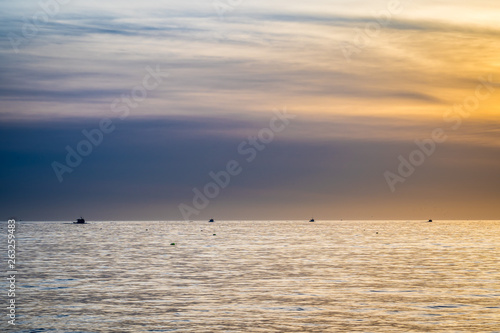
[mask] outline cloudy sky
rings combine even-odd
[[[500,219],[500,83],[500,2],[491,0],[462,1],[440,0],[354,0],[268,1],[254,0],[152,1],[26,0],[1,2],[0,19],[0,211],[2,220],[13,216],[27,220],[69,220],[82,215],[91,220],[269,219],[390,219]],[[229,184],[217,185],[210,175],[226,169],[229,161],[238,163],[238,171],[229,176]],[[94,144],[84,133],[93,133]]]

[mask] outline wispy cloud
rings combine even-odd
[[[226,159],[234,144],[252,133],[276,105],[288,105],[299,118],[262,156],[262,164],[254,164],[255,172],[244,173],[225,198],[237,207],[257,193],[271,202],[305,202],[308,197],[323,208],[336,201],[355,211],[354,199],[370,196],[390,201],[381,175],[401,152],[414,145],[413,139],[425,137],[435,126],[443,126],[443,114],[473,92],[480,76],[493,75],[495,88],[500,91],[500,79],[498,6],[486,0],[448,4],[425,0],[411,3],[347,63],[339,46],[340,42],[353,43],[366,24],[377,22],[372,13],[384,9],[385,2],[316,0],[309,2],[248,0],[221,20],[209,2],[153,1],[140,2],[90,1],[71,2],[39,28],[38,33],[15,52],[8,37],[9,33],[21,34],[24,22],[40,9],[38,1],[3,2],[0,24],[0,120],[3,136],[2,159],[7,161],[2,179],[8,186],[15,186],[9,177],[21,183],[23,174],[29,174],[23,184],[37,183],[37,189],[29,194],[34,202],[54,181],[49,166],[64,150],[64,145],[77,141],[82,129],[103,117],[115,117],[109,105],[143,79],[145,66],[157,65],[170,73],[169,80],[150,93],[147,98],[117,130],[78,171],[80,175],[56,191],[52,199],[67,197],[72,185],[85,193],[90,183],[101,188],[104,197],[130,202],[143,200],[131,194],[123,195],[132,186],[156,204],[155,214],[159,214],[163,204],[178,196],[189,199],[191,188],[205,181],[202,176]],[[493,94],[464,124],[412,181],[405,193],[406,202],[423,200],[424,187],[438,182],[444,194],[456,192],[455,183],[465,174],[471,179],[456,187],[465,190],[474,179],[484,187],[483,201],[494,194],[495,181],[487,181],[498,169],[496,157],[500,94]],[[475,177],[470,160],[479,166]],[[450,175],[450,179],[438,181],[443,175]],[[398,202],[403,208],[412,204]]]

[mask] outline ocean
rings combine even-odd
[[[500,332],[500,221],[363,221],[319,221],[312,223],[305,221],[199,221],[189,222],[167,221],[91,221],[83,226],[57,222],[16,222],[15,306],[15,325],[8,324],[9,282],[6,278],[0,283],[2,306],[0,332],[385,332]],[[7,272],[7,222],[0,225],[4,271]]]

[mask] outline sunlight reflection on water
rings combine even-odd
[[[11,332],[354,332],[498,332],[500,319],[500,269],[499,259],[500,221],[437,221],[430,223],[415,221],[324,221],[312,223],[301,221],[226,221],[217,223],[197,222],[92,222],[86,226],[50,222],[36,223],[18,222],[17,268],[19,273],[16,296],[18,323],[14,330],[2,319],[0,330]],[[6,244],[6,226],[2,223],[2,244]],[[2,280],[2,291],[8,285]]]

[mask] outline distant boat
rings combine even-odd
[[[79,217],[81,218],[77,219],[78,220],[72,223],[76,224],[84,224],[86,223],[84,218],[83,217]]]
[[[208,221],[209,222],[215,222],[213,218]]]
[[[315,222],[314,218],[312,218],[308,221],[311,222]]]
[[[434,222],[432,221],[434,220],[430,219],[426,222]]]

